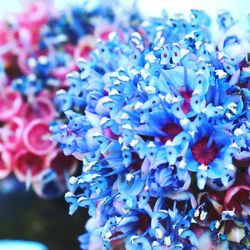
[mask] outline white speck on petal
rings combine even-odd
[[[178,228],[178,233],[180,236],[183,232],[184,231],[186,230],[184,228],[180,228],[179,230]]]
[[[73,185],[78,182],[78,179],[76,177],[72,176],[69,178],[69,184],[72,185]]]
[[[136,102],[136,104],[134,106],[134,110],[140,109],[143,105],[143,103],[141,102]]]
[[[108,240],[112,235],[113,234],[109,231],[107,231],[104,237],[105,240]]]
[[[207,212],[202,211],[200,215],[200,220],[203,221],[205,220],[207,216]]]
[[[154,148],[156,147],[154,143],[151,141],[147,144],[147,147]]]
[[[130,146],[135,147],[139,142],[139,140],[134,139],[130,142]]]
[[[172,103],[173,96],[169,93],[165,96],[166,103],[167,102],[168,103]]]
[[[124,120],[129,118],[128,114],[127,113],[123,113],[121,116],[121,119]]]
[[[159,239],[163,238],[163,233],[161,229],[160,228],[156,228],[158,229],[155,229],[157,239],[158,238]]]
[[[229,164],[226,166],[228,170],[235,171],[235,166],[233,164]]]
[[[245,133],[244,132],[242,129],[238,128],[236,128],[234,132],[234,134],[237,136],[239,136]]]
[[[156,93],[156,91],[155,87],[151,86],[146,86],[145,89],[146,92],[150,94],[152,94]]]
[[[130,182],[133,178],[134,180],[134,175],[130,173],[126,175],[126,181]]]
[[[202,171],[206,171],[208,167],[207,165],[202,164],[197,168]]]
[[[216,76],[219,78],[217,79],[222,79],[226,77],[227,77],[227,73],[224,71],[220,69],[219,70],[215,70]]]
[[[124,124],[123,126],[122,124],[122,129],[132,130],[132,128],[130,124]]]
[[[102,125],[106,123],[106,122],[110,120],[110,119],[106,117],[102,117],[102,119],[100,121],[100,125]]]
[[[168,237],[164,237],[164,243],[166,246],[170,246],[171,245],[171,241],[170,236],[166,236]]]

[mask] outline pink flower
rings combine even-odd
[[[41,95],[40,95],[33,100],[32,103],[27,103],[22,106],[22,111],[21,109],[20,115],[26,122],[30,122],[36,119],[42,119],[43,121],[50,122],[55,118],[55,109],[52,102],[48,97]]]
[[[0,136],[0,140],[1,140],[3,144],[8,150],[16,152],[21,146],[22,142],[22,138],[24,127],[24,121],[20,118],[18,117],[14,117],[1,128]]]
[[[24,131],[23,138],[24,144],[28,150],[34,154],[42,156],[43,155],[45,155],[49,153],[55,148],[56,144],[56,143],[51,140],[50,139],[50,132],[48,124],[43,120],[41,119],[35,119],[28,124]]]
[[[0,179],[4,179],[5,178],[11,173],[12,167],[12,160],[11,155],[1,143],[0,146]]]
[[[7,88],[5,91],[0,94],[0,120],[3,121],[7,121],[13,118],[19,111],[23,103],[21,95],[19,93]]]
[[[34,154],[25,149],[19,151],[16,155],[14,159],[14,172],[16,176],[20,181],[24,182],[28,180],[30,177],[30,181],[33,181],[46,167],[44,159],[44,157]]]

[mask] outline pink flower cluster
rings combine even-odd
[[[0,120],[3,126],[0,129],[0,178],[3,179],[13,172],[21,182],[29,182],[29,184],[33,184],[35,191],[42,196],[41,174],[45,172],[48,168],[52,169],[56,174],[59,181],[64,191],[65,170],[69,174],[73,173],[77,166],[77,162],[73,158],[64,156],[64,154],[59,152],[55,142],[50,139],[49,123],[54,119],[56,113],[51,100],[52,99],[51,95],[48,91],[44,91],[31,102],[25,102],[20,94],[7,87],[4,92],[1,92],[0,101]]]
[[[55,119],[56,111],[53,105],[53,99],[56,89],[51,91],[44,89],[37,96],[30,92],[29,98],[23,96],[17,91],[13,90],[10,85],[13,80],[23,75],[32,77],[32,68],[28,63],[28,59],[32,57],[36,59],[44,55],[49,56],[49,51],[39,51],[39,44],[41,31],[48,22],[49,18],[53,11],[53,15],[58,14],[43,1],[38,1],[34,4],[28,5],[26,10],[16,15],[7,22],[3,19],[0,23],[0,57],[3,69],[0,73],[0,158],[0,179],[6,178],[13,172],[20,182],[26,182],[27,187],[32,186],[37,194],[43,197],[46,195],[43,191],[44,186],[48,180],[43,178],[49,170],[54,173],[53,177],[60,194],[66,190],[65,175],[70,175],[76,170],[77,162],[73,157],[66,157],[58,149],[56,143],[51,140],[51,135],[49,129],[49,124]],[[57,77],[61,73],[65,78],[65,72],[60,67],[51,72]],[[69,71],[73,70],[72,66]]]
[[[77,25],[62,12],[56,9],[52,1],[44,1],[40,0],[24,6],[22,11],[14,14],[10,14],[0,21],[0,125],[0,180],[14,173],[18,180],[26,183],[26,187],[32,186],[37,194],[42,197],[50,197],[44,190],[45,186],[52,180],[62,194],[66,189],[67,178],[76,170],[78,162],[75,158],[65,156],[51,139],[49,128],[50,123],[57,117],[62,116],[55,108],[53,102],[57,90],[61,88],[67,89],[69,85],[66,79],[67,74],[77,69],[76,62],[79,57],[89,59],[89,54],[96,46],[96,39],[107,41],[110,33],[116,31],[123,40],[123,33],[118,29],[118,25],[110,23],[102,14],[89,16],[85,24],[92,27],[92,31],[81,33],[77,31],[86,28],[82,22],[83,27]],[[13,86],[13,82],[18,82],[20,89],[24,89],[24,92],[16,90]],[[75,32],[76,40],[72,42],[72,36],[71,32]],[[34,86],[23,86],[28,82],[34,82]],[[42,64],[42,70],[37,67]],[[56,28],[51,23],[55,22]],[[42,82],[39,87],[38,81]],[[62,19],[65,23],[61,24]]]

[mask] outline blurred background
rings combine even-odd
[[[82,209],[72,216],[68,216],[68,206],[62,197],[51,201],[43,200],[34,195],[32,191],[26,192],[24,186],[18,186],[15,192],[10,192],[6,190],[0,194],[0,239],[21,239],[38,241],[47,245],[50,250],[70,250],[79,249],[77,238],[84,230],[84,226],[85,222],[83,218],[87,219],[87,213]],[[203,9],[214,18],[220,9],[230,10],[235,18],[238,19],[242,27],[246,27],[247,20],[246,15],[250,10],[250,0],[219,0],[174,0],[138,0],[138,4],[143,14],[151,16],[159,16],[164,8],[171,16],[175,13],[182,13],[187,16],[191,8]],[[8,12],[16,12],[21,9],[22,4],[22,0],[0,0],[0,16],[8,16]],[[68,4],[74,3],[80,5],[84,4],[85,0],[55,0],[56,5],[64,9]],[[133,1],[127,0],[123,1],[128,5],[132,5]],[[0,182],[0,191],[4,185],[6,188],[6,183]]]
[[[25,191],[24,187],[20,187],[17,192],[5,194],[1,193],[0,196],[0,239],[18,239],[41,242],[47,246],[49,250],[75,250],[79,249],[79,244],[77,240],[78,236],[84,232],[84,218],[87,218],[87,213],[82,209],[78,211],[72,216],[68,216],[68,204],[65,202],[63,197],[52,200],[43,200],[35,195],[32,191],[28,192]]]

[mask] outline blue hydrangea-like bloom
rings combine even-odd
[[[200,243],[199,230],[207,231],[211,237],[213,232],[214,242],[219,240],[231,247],[236,241],[242,248],[246,247],[249,230],[249,184],[237,183],[240,174],[247,174],[247,168],[241,168],[242,161],[249,161],[249,75],[243,70],[242,59],[229,57],[225,52],[216,50],[208,30],[203,27],[210,22],[205,13],[193,10],[191,22],[183,20],[154,20],[145,27],[157,27],[156,23],[163,22],[165,26],[150,30],[145,36],[133,32],[128,43],[119,43],[116,37],[106,43],[100,43],[98,48],[92,55],[90,62],[78,60],[79,73],[74,72],[68,76],[73,81],[69,91],[60,93],[57,100],[65,113],[68,122],[51,126],[55,140],[60,143],[65,154],[74,155],[83,161],[82,175],[70,179],[70,189],[64,197],[70,205],[70,214],[74,213],[78,207],[87,207],[91,218],[87,226],[88,233],[80,238],[82,249],[92,249],[93,246],[108,249],[113,248],[140,249],[148,250],[175,249],[196,249]],[[242,206],[234,202],[234,195],[240,190],[244,192]],[[178,29],[180,33],[172,31],[169,42],[166,36],[172,27]],[[241,236],[238,240],[234,238],[234,231],[240,232]],[[241,228],[229,225],[228,221],[240,224]],[[226,29],[232,24],[223,24]],[[225,201],[217,193],[225,196]]]

